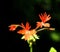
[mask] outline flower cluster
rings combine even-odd
[[[32,27],[30,26],[29,22],[26,22],[26,25],[23,24],[22,22],[21,24],[13,24],[9,26],[10,29],[8,30],[13,31],[16,30],[16,29],[18,26],[21,27],[22,29],[19,30],[19,31],[17,31],[18,34],[22,34],[23,35],[21,39],[23,39],[29,43],[31,41],[35,42],[36,41],[36,39],[39,39],[39,36],[37,34],[37,32],[45,29],[48,29],[48,30],[55,30],[54,28],[50,28],[50,24],[46,22],[49,21],[51,19],[50,14],[47,15],[47,13],[46,12],[42,14],[39,14],[39,17],[41,21],[36,22],[36,28],[35,29],[30,29]],[[40,28],[39,30],[38,28]],[[37,30],[38,29],[38,30]]]

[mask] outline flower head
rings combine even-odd
[[[35,41],[34,35],[36,35],[36,30],[34,29],[30,30],[31,27],[28,22],[27,22],[25,26],[24,26],[22,22],[20,26],[21,27],[24,29],[17,31],[18,34],[22,34],[23,35],[22,39],[24,39],[28,41],[32,40]],[[36,39],[37,39],[37,38],[36,37]]]
[[[25,27],[23,23],[20,24],[22,25],[18,25],[24,29],[18,31],[17,33],[21,34],[25,34],[27,30],[28,32],[31,27],[27,21]]]
[[[39,13],[39,16],[40,18],[43,23],[44,23],[50,20],[51,19],[50,15],[47,15],[46,11],[45,13],[40,15]]]
[[[49,21],[51,19],[50,15],[47,15],[46,11],[45,13],[40,15],[39,13],[39,17],[41,20],[41,22],[37,22],[37,27],[38,27],[42,28],[43,26],[46,27],[50,27],[50,24],[45,22]]]
[[[12,31],[16,30],[16,28],[20,25],[13,24],[9,26],[10,29],[8,30]]]

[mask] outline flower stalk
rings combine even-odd
[[[29,46],[30,48],[30,52],[33,52],[32,42],[31,41]]]
[[[44,30],[55,30],[55,28],[41,28],[43,29],[38,29],[37,32]]]

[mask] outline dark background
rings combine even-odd
[[[49,35],[51,34],[49,33],[55,32],[60,33],[60,0],[32,0],[34,1],[30,0],[7,0],[9,1],[5,0],[1,0],[0,3],[0,34],[1,32],[0,37],[0,45],[1,51],[0,52],[6,51],[10,52],[14,51],[13,52],[17,51],[15,52],[29,52],[29,47],[27,43],[28,42],[24,42],[26,41],[20,39],[21,37],[21,35],[19,35],[16,33],[19,28],[17,28],[17,30],[13,32],[10,32],[8,26],[12,24],[20,24],[22,21],[24,24],[28,21],[32,27],[33,28],[37,27],[36,26],[36,22],[40,20],[39,19],[38,14],[41,13],[47,12],[47,13],[51,15],[52,19],[48,22],[52,25],[50,26],[56,28],[56,30],[54,31],[44,31],[37,33],[40,37],[40,39],[36,41],[35,45],[33,45],[33,52],[45,52],[43,51],[48,52],[51,46],[52,48],[52,46],[59,52],[60,52],[60,40],[56,42],[51,39]],[[60,34],[59,35],[60,37]]]

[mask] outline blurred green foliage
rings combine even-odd
[[[56,42],[60,42],[60,37],[59,33],[53,32],[52,32],[50,36],[53,41]]]
[[[60,18],[60,15],[58,15],[60,13],[59,10],[60,12],[60,6],[59,8],[60,4],[59,5],[60,1],[60,0],[14,0],[14,2],[13,7],[19,10],[20,11],[22,11],[24,13],[28,20],[30,19],[30,20],[35,18],[36,11],[39,11],[35,8],[37,8],[36,4],[37,6],[38,4],[38,8],[42,10],[43,9],[46,11],[52,11],[51,15],[52,14],[54,14],[52,13],[57,14],[57,16],[54,17],[58,17],[60,20],[59,16]],[[42,9],[40,8],[39,7],[42,7]],[[41,12],[40,10],[39,12]],[[53,16],[54,16],[55,15],[53,15]]]

